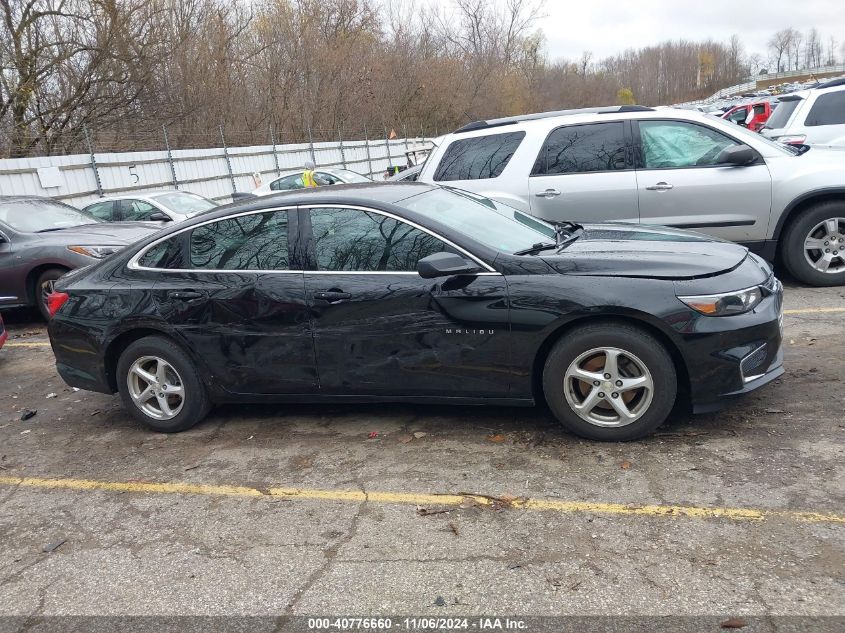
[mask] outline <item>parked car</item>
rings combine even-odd
[[[746,127],[751,130],[757,132],[763,127],[777,106],[777,102],[772,102],[767,100],[734,106],[720,116],[727,121]],[[750,122],[748,117],[751,110],[754,110]]]
[[[8,336],[2,317],[2,314],[0,314],[0,348],[2,348],[6,341]]]
[[[128,223],[102,223],[94,217],[63,203],[47,198],[32,196],[0,196],[0,308],[24,306],[36,306],[45,318],[49,315],[48,300],[56,280],[70,270],[89,265],[158,230],[159,224],[138,222]]]
[[[284,172],[278,177],[256,188],[252,193],[257,196],[269,195],[281,191],[294,190],[304,188],[302,177],[303,169]],[[373,182],[370,178],[347,169],[325,168],[318,168],[315,172],[315,179],[319,185],[329,185]]]
[[[628,441],[649,434],[665,420],[680,393],[688,394],[696,411],[708,411],[781,376],[781,286],[767,263],[740,246],[686,231],[626,224],[554,225],[475,194],[416,182],[330,187],[243,202],[172,227],[58,284],[49,331],[60,375],[71,386],[107,393],[119,392],[127,409],[143,424],[165,433],[187,429],[201,421],[213,403],[231,401],[413,402],[531,405],[544,399],[563,426],[587,438]]]
[[[425,162],[419,181],[453,185],[514,206],[539,218],[554,221],[596,222],[606,220],[659,224],[695,230],[742,243],[771,261],[780,256],[793,275],[808,284],[824,286],[845,284],[845,250],[841,247],[845,232],[845,152],[817,149],[802,153],[728,122],[694,112],[676,109],[657,111],[636,105],[530,115],[472,123],[449,135]]]
[[[193,193],[174,190],[143,194],[131,194],[105,197],[83,208],[84,212],[104,222],[157,221],[182,221],[195,215],[209,211],[219,206],[217,202]]]
[[[764,136],[782,143],[798,146],[822,146],[845,147],[845,77],[822,84],[818,88],[796,92],[780,97],[781,105],[769,120],[761,131]]]

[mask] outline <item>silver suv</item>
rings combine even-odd
[[[779,105],[767,121],[761,133],[770,139],[796,146],[808,145],[817,146],[845,147],[845,77],[825,83],[813,89],[793,93],[779,97]]]
[[[808,284],[824,286],[845,284],[845,151],[814,148],[804,152],[772,141],[729,122],[687,110],[622,106],[543,113],[471,123],[445,137],[426,162],[418,180],[466,189],[551,221],[597,222],[609,220],[658,224],[696,230],[741,243],[772,261],[779,255],[793,275]]]

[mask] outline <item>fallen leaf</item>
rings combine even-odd
[[[414,440],[414,436],[409,434],[407,435],[403,435],[398,437],[398,441],[403,444],[407,444]]]
[[[733,617],[721,623],[721,628],[726,628],[733,629],[742,628],[747,626],[747,622],[742,618],[737,617]]]
[[[53,542],[43,546],[42,548],[42,552],[47,553],[51,553],[57,549],[66,542],[66,538],[61,539]]]
[[[621,469],[626,470],[630,469],[632,463],[626,460],[627,461],[623,461],[620,466]]]
[[[453,533],[456,537],[459,536],[459,530],[457,526],[454,522],[450,521],[449,523],[448,521],[448,526]]]
[[[501,434],[495,434],[487,437],[487,440],[494,443],[500,443],[505,441],[505,436]]]
[[[27,420],[33,417],[37,414],[37,410],[35,410],[25,409],[22,413],[20,419],[23,421]]]
[[[413,437],[417,439],[420,439],[428,435],[428,433],[424,432],[419,432],[419,431],[413,433]]]

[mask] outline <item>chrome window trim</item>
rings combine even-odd
[[[208,224],[238,217],[271,212],[305,210],[327,208],[352,209],[385,216],[407,224],[436,238],[462,253],[481,266],[485,271],[475,275],[502,275],[489,265],[465,249],[455,244],[450,240],[412,221],[388,212],[357,205],[331,204],[311,204],[271,208],[249,211],[212,219],[186,227],[154,241],[133,256],[127,264],[128,269],[137,271],[209,273],[217,274],[222,273],[238,274],[245,273],[280,274],[300,274],[304,273],[323,274],[371,274],[394,275],[419,275],[417,271],[355,271],[281,270],[250,269],[236,270],[231,269],[155,268],[141,266],[138,262],[150,249],[167,240],[172,239],[183,233]]]
[[[307,210],[328,208],[349,209],[357,210],[384,216],[389,217],[400,222],[407,224],[445,243],[471,259],[485,270],[485,272],[500,274],[489,265],[465,249],[459,246],[450,240],[408,219],[401,217],[389,212],[358,205],[330,204],[309,204],[307,205],[300,205],[299,208]],[[403,273],[418,274],[416,271],[306,271],[306,272],[329,273],[346,273],[351,274],[374,273],[399,274]]]

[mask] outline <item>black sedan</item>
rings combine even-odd
[[[682,393],[696,411],[713,410],[733,396],[754,390],[782,374],[781,337],[782,287],[766,263],[742,247],[689,232],[626,224],[552,225],[474,194],[418,183],[341,186],[258,198],[228,206],[169,228],[100,263],[59,280],[51,304],[50,336],[61,376],[69,385],[106,393],[118,392],[135,418],[158,431],[180,431],[199,423],[214,403],[238,401],[406,402],[529,405],[545,401],[566,429],[599,441],[642,438],[663,423]]]

